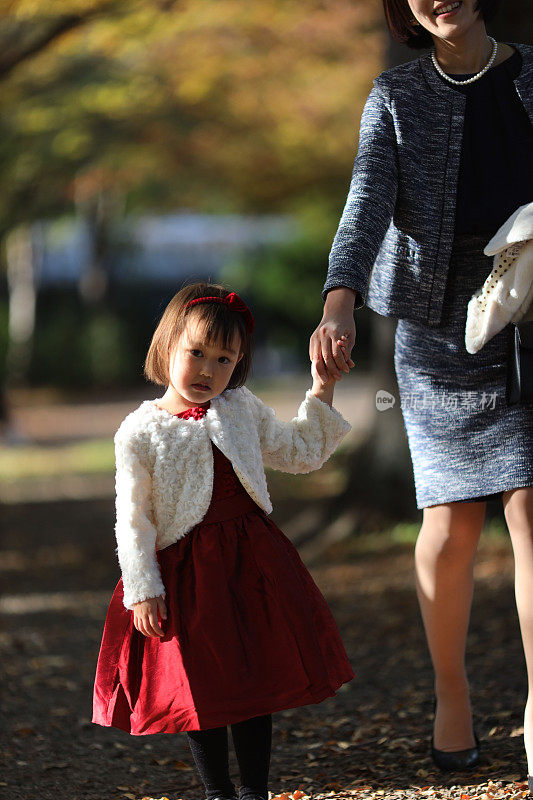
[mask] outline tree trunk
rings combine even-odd
[[[78,216],[82,219],[89,235],[90,251],[89,258],[80,276],[78,287],[80,296],[86,305],[95,308],[105,305],[109,288],[110,276],[110,251],[111,247],[113,222],[117,214],[117,202],[110,192],[101,188],[95,196],[84,199],[76,198],[76,208]]]
[[[31,225],[23,225],[11,231],[6,240],[7,277],[9,298],[8,345],[6,361],[6,383],[8,387],[26,384],[32,352],[35,323],[36,295],[36,272],[39,249],[38,239],[34,238]]]
[[[8,341],[6,357],[4,384],[0,386],[0,437],[7,442],[22,442],[24,437],[13,425],[9,412],[9,389],[21,386],[27,383],[33,347],[37,290],[36,277],[42,253],[42,244],[38,226],[26,224],[12,230],[6,237],[5,248],[7,268],[8,300]]]

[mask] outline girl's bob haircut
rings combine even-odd
[[[434,43],[431,34],[420,24],[412,24],[413,15],[407,0],[383,0],[384,11],[387,24],[393,38],[413,49],[431,48]],[[478,0],[474,11],[480,11],[484,21],[488,22],[494,17],[498,10],[501,0]]]
[[[240,349],[243,355],[233,371],[227,388],[234,389],[244,385],[251,365],[251,336],[243,316],[221,303],[203,303],[187,308],[187,302],[202,297],[225,297],[231,292],[222,285],[198,282],[184,287],[173,297],[165,309],[151,340],[144,366],[144,375],[149,381],[167,387],[170,382],[169,366],[171,353],[184,329],[188,319],[201,320],[205,326],[205,334],[209,343],[221,342],[224,347],[228,347],[236,333],[240,335]]]

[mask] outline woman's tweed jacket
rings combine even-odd
[[[428,53],[410,62],[388,69],[375,78],[362,114],[358,149],[347,200],[330,253],[328,274],[322,295],[334,287],[346,286],[357,290],[356,309],[366,304],[378,313],[436,326],[440,321],[454,231],[456,196],[466,96],[446,84],[437,74]],[[522,54],[523,64],[519,75],[514,81],[517,92],[533,124],[533,46],[509,43]]]
[[[212,442],[229,458],[241,483],[256,503],[268,514],[272,511],[263,465],[293,473],[304,473],[317,469],[328,459],[350,428],[341,415],[308,391],[296,417],[289,422],[276,420],[275,412],[247,389],[243,387],[225,392],[212,400],[206,415],[200,420],[180,418],[158,407],[154,401],[145,401],[124,419],[114,437],[116,458],[116,548],[124,586],[124,606],[130,610],[135,602],[165,594],[156,553],[181,538],[203,519],[210,505],[213,483],[213,467]]]

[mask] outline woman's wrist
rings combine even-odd
[[[356,291],[347,287],[337,287],[329,290],[326,296],[324,304],[324,316],[332,314],[345,313],[353,313],[355,304],[356,295]]]

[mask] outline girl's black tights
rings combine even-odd
[[[271,751],[272,727],[272,715],[268,714],[243,721],[231,725],[232,738],[239,767],[240,779],[239,800],[250,800],[254,797],[261,797],[268,800],[268,779]],[[232,798],[235,794],[235,787],[230,778],[228,759],[228,730],[223,727],[187,732],[188,741],[196,765],[205,786],[207,800],[212,800],[216,797]]]

